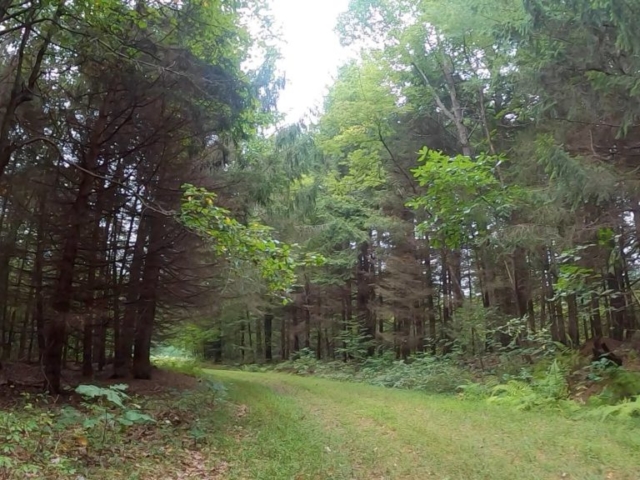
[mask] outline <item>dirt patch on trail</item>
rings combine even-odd
[[[285,395],[289,396],[294,394],[294,389],[290,386],[284,383],[278,382],[276,383],[269,383],[268,386],[273,392],[279,395]]]

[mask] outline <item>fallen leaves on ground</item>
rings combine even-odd
[[[189,456],[190,457],[182,461],[185,469],[183,472],[179,473],[176,479],[183,479],[194,478],[211,480],[223,478],[223,476],[229,468],[229,464],[223,461],[219,463],[212,468],[207,465],[206,459],[201,452],[191,452]]]
[[[236,413],[236,418],[240,419],[244,417],[249,413],[249,409],[247,405],[242,404],[237,406]]]

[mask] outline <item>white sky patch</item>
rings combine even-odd
[[[338,15],[347,10],[349,0],[272,0],[272,11],[278,25],[281,29],[284,43],[281,50],[283,58],[278,66],[286,73],[287,85],[280,97],[279,104],[280,111],[285,114],[287,123],[295,122],[306,115],[311,109],[321,106],[323,98],[337,71],[337,68],[349,58],[351,53],[340,45],[337,33],[334,32]]]

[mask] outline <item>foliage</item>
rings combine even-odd
[[[157,350],[152,357],[152,360],[155,366],[195,377],[200,377],[204,374],[199,359],[189,355],[185,355],[183,351],[177,350],[172,347],[164,347],[164,348]]]
[[[569,376],[577,364],[572,355],[562,355],[552,359],[546,370],[536,374],[525,371],[520,375],[504,377],[501,383],[495,384],[495,380],[489,379],[483,383],[471,382],[459,386],[460,398],[472,401],[485,400],[490,403],[516,408],[517,410],[558,409],[567,415],[577,418],[590,418],[604,420],[612,418],[630,418],[640,415],[638,408],[638,395],[640,391],[640,374],[612,365],[595,362],[585,368],[591,372],[588,377],[588,381],[601,383],[606,386],[600,394],[590,397],[587,403],[582,405],[570,399],[569,390]],[[535,370],[539,370],[547,362],[542,362]]]
[[[628,399],[624,400],[620,403],[613,405],[603,405],[595,408],[584,413],[584,417],[589,418],[594,418],[604,420],[614,417],[625,420],[626,419],[640,417],[640,396],[637,396],[633,399]]]
[[[167,333],[163,341],[171,343],[172,348],[179,350],[174,352],[154,352],[156,356],[165,357],[194,357],[201,360],[205,358],[205,353],[206,345],[216,341],[220,338],[220,333],[217,329],[213,328],[207,323],[201,321],[195,317],[192,321],[171,329]]]
[[[228,210],[214,205],[216,194],[190,185],[184,185],[185,190],[181,213],[181,219],[187,226],[210,240],[214,250],[219,255],[228,257],[234,262],[247,262],[256,266],[271,291],[282,294],[289,292],[296,280],[296,268],[305,265],[320,265],[324,262],[321,256],[312,254],[296,255],[294,249],[298,246],[284,244],[270,236],[271,228],[257,223],[242,224],[231,217]]]
[[[501,222],[509,218],[516,205],[517,195],[517,186],[504,186],[499,179],[500,164],[505,162],[504,158],[486,155],[481,155],[473,159],[466,156],[458,155],[452,158],[439,152],[425,148],[420,151],[419,166],[412,171],[420,185],[426,189],[426,193],[408,202],[409,207],[427,212],[428,219],[420,225],[421,231],[434,232],[434,246],[444,242],[451,248],[458,248],[479,234],[483,239],[490,233],[486,230],[492,224],[496,229]]]
[[[510,319],[504,323],[488,330],[494,340],[498,334],[504,335],[511,340],[508,344],[504,345],[496,340],[490,341],[490,346],[495,349],[502,352],[511,352],[515,355],[528,355],[539,364],[542,360],[547,359],[556,360],[571,351],[563,344],[554,340],[548,328],[540,329],[533,331],[528,317]]]
[[[407,362],[394,360],[391,352],[378,357],[368,358],[362,362],[319,362],[312,353],[308,351],[295,360],[281,363],[275,367],[275,371],[284,371],[304,375],[312,374],[319,377],[337,380],[363,383],[391,388],[422,391],[432,393],[454,393],[461,379],[471,378],[470,373],[451,360],[434,358],[429,356],[419,356],[410,358]]]
[[[47,472],[62,475],[75,475],[84,470],[81,460],[83,456],[90,458],[102,458],[112,446],[122,440],[133,427],[156,423],[154,419],[138,405],[125,392],[127,385],[115,385],[108,387],[101,387],[93,385],[80,385],[75,391],[86,400],[79,407],[65,406],[58,410],[51,408],[47,397],[24,394],[20,408],[13,412],[0,414],[0,436],[4,445],[0,457],[0,472],[22,475],[41,475]]]
[[[438,359],[428,356],[419,356],[408,363],[403,361],[396,361],[390,367],[380,369],[363,367],[361,375],[367,383],[384,387],[423,391],[430,393],[454,393],[462,380],[471,378],[470,373],[450,360],[444,359]]]
[[[88,478],[105,479],[122,477],[135,479],[137,475],[156,475],[159,468],[167,475],[197,474],[202,479],[221,459],[207,459],[206,466],[203,455],[198,463],[193,456],[205,445],[214,445],[219,439],[220,424],[224,424],[225,398],[228,392],[226,386],[208,376],[202,376],[196,388],[180,392],[173,392],[147,397],[133,397],[126,393],[126,385],[99,386],[95,385],[81,385],[75,391],[84,401],[56,406],[47,395],[22,394],[13,411],[0,413],[0,476],[7,479],[30,478]]]
[[[2,1],[0,35],[7,55],[0,63],[0,303],[4,305],[2,359],[42,358],[51,391],[58,393],[62,364],[82,357],[85,376],[113,355],[118,375],[126,374],[131,360],[137,377],[150,376],[149,345],[156,339],[180,350],[153,350],[155,364],[200,377],[207,349],[233,363],[291,358],[275,369],[400,389],[451,394],[462,381],[461,396],[523,409],[574,409],[569,392],[592,382],[604,390],[586,408],[600,418],[635,416],[640,385],[637,374],[601,363],[576,372],[582,360],[565,348],[603,334],[622,340],[639,328],[637,282],[640,277],[637,148],[640,133],[638,13],[632,2],[609,0],[351,0],[337,27],[343,43],[361,47],[355,58],[341,67],[316,121],[277,128],[276,97],[283,84],[277,73],[277,48],[265,2],[184,0],[179,2]],[[172,430],[181,421],[150,415],[119,387],[82,386],[83,403],[27,425],[7,421],[7,438],[47,436],[41,443],[62,442],[58,424],[64,423],[103,460],[111,450],[107,443],[135,434],[141,428]],[[296,434],[318,447],[322,428],[302,433],[289,414],[287,426],[263,441],[281,456]],[[183,416],[227,393],[219,384],[202,382],[205,391],[181,399]],[[187,443],[195,448],[212,440],[207,425],[190,418]],[[79,462],[59,455],[44,459],[73,470]],[[37,442],[19,450],[19,457],[41,447]],[[378,417],[398,413],[382,404]],[[0,458],[6,471],[15,452]],[[308,457],[315,451],[297,446]]]
[[[612,405],[617,403],[626,401],[640,395],[640,373],[636,371],[631,371],[613,364],[608,359],[603,359],[598,362],[594,362],[587,368],[588,372],[588,378],[593,381],[604,386],[603,391],[597,396],[590,399],[591,404],[595,405],[604,404]]]
[[[345,323],[342,331],[336,337],[337,346],[336,353],[344,358],[358,362],[364,361],[368,357],[368,353],[371,348],[375,347],[375,342],[367,332],[360,322],[352,320]]]
[[[497,385],[491,389],[491,395],[488,400],[489,402],[503,404],[516,407],[521,410],[526,410],[548,406],[554,406],[561,405],[567,400],[569,392],[566,377],[566,373],[561,368],[558,362],[554,361],[549,368],[545,376],[539,379],[534,379],[529,383],[519,380],[510,380],[504,384]]]

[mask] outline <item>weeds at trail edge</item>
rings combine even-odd
[[[330,362],[322,362],[317,360],[311,351],[303,349],[296,360],[281,363],[275,366],[272,370],[301,375],[313,375],[324,378],[343,381],[350,381],[391,388],[417,390],[432,393],[454,393],[461,382],[472,378],[470,372],[460,367],[451,359],[437,359],[427,356],[412,357],[411,362],[397,361],[391,354],[384,354],[380,357],[368,358],[360,363]],[[256,371],[254,368],[245,368],[250,371]]]
[[[216,439],[214,434],[220,430],[220,411],[227,393],[223,385],[204,376],[196,388],[179,393],[167,393],[154,396],[136,397],[128,394],[126,385],[107,386],[79,385],[69,404],[58,406],[49,396],[24,394],[11,412],[0,412],[0,478],[9,480],[31,478],[89,478],[96,480],[119,478],[153,478],[161,471],[163,479],[180,478],[210,478],[212,472],[227,468],[224,462],[201,453],[201,448],[211,444]]]
[[[256,366],[245,366],[244,370],[257,372],[276,371],[301,375],[311,375],[329,379],[362,383],[390,388],[414,390],[435,394],[457,394],[462,400],[481,400],[520,410],[553,409],[571,416],[589,416],[602,419],[639,417],[640,374],[607,364],[607,365],[592,364],[581,368],[587,370],[588,382],[602,382],[603,387],[600,393],[592,397],[586,405],[572,399],[569,379],[580,363],[580,358],[573,352],[562,351],[528,368],[521,366],[510,367],[507,360],[502,370],[515,373],[503,373],[500,377],[488,374],[479,383],[472,373],[453,357],[438,358],[427,356],[415,356],[406,361],[397,361],[391,353],[366,359],[358,363],[319,361],[311,351],[303,348],[296,359],[278,364],[274,367]]]

